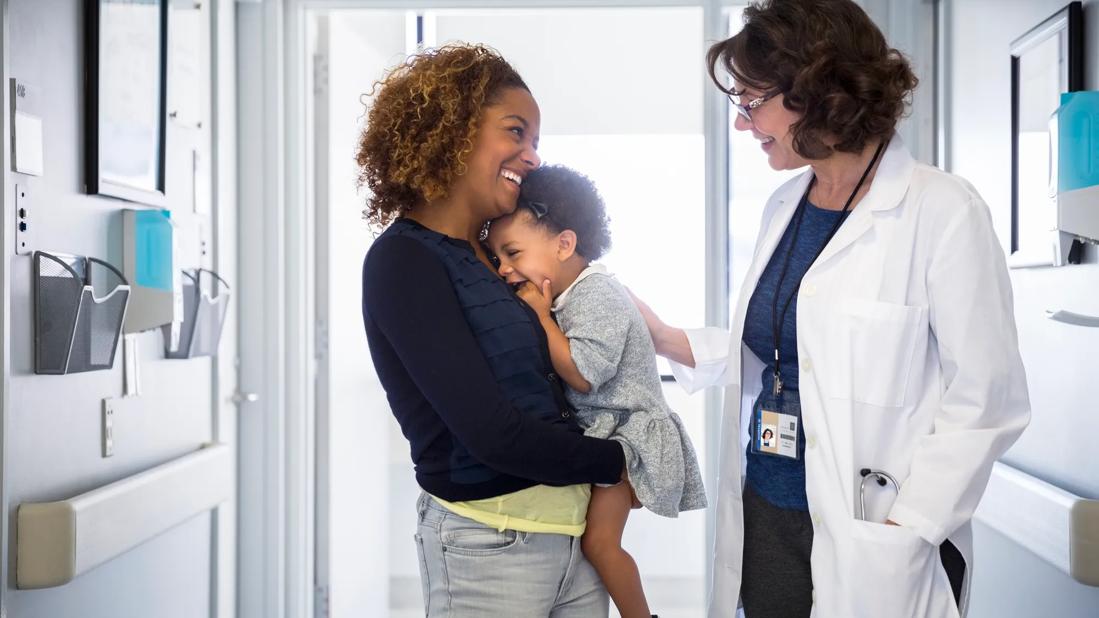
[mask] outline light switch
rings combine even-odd
[[[102,455],[104,458],[113,456],[113,430],[114,400],[110,398],[102,399],[103,406],[102,411]]]
[[[34,249],[33,239],[37,226],[34,220],[34,210],[29,190],[26,184],[16,184],[15,189],[15,240],[16,254],[22,255],[31,254]]]

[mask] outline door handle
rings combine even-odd
[[[246,403],[252,403],[259,400],[259,395],[256,393],[243,393],[238,391],[231,396],[231,400],[234,404],[239,405]]]

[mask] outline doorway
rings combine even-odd
[[[316,227],[317,407],[316,576],[329,616],[389,615],[395,618],[423,615],[417,560],[414,546],[416,486],[407,444],[391,414],[369,358],[360,312],[361,261],[376,233],[360,216],[367,196],[356,191],[354,153],[374,81],[416,49],[453,41],[482,42],[500,51],[524,77],[543,111],[540,155],[544,162],[568,165],[592,178],[607,203],[613,247],[601,262],[672,323],[698,325],[706,321],[707,220],[704,50],[703,7],[451,8],[434,10],[344,9],[309,12],[309,39],[313,77],[311,120]],[[707,567],[706,512],[689,512],[672,521],[641,510],[631,517],[623,543],[639,563],[651,604],[658,612],[679,616],[703,616]],[[674,382],[665,383],[666,398],[683,419],[702,460],[707,461],[707,404],[703,395],[687,396]],[[568,45],[560,41],[560,32],[569,32]]]

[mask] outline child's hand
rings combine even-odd
[[[545,279],[542,283],[541,289],[535,286],[532,282],[528,281],[523,282],[517,290],[517,293],[522,300],[532,307],[541,319],[549,318],[552,299],[551,284],[549,279]]]

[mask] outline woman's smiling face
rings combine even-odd
[[[734,124],[735,129],[742,131],[751,131],[752,135],[761,142],[761,147],[768,157],[768,163],[774,170],[791,170],[800,168],[809,164],[808,160],[798,154],[793,147],[793,134],[791,130],[792,125],[801,119],[801,115],[786,108],[783,103],[784,98],[781,93],[765,101],[758,107],[751,111],[751,121],[736,113]],[[768,93],[757,88],[743,87],[739,100],[743,105]]]
[[[466,199],[479,219],[488,220],[510,213],[515,210],[522,180],[529,172],[537,168],[541,162],[537,152],[540,127],[540,111],[532,95],[525,89],[515,87],[504,90],[493,104],[485,107],[481,114],[473,148],[468,158],[465,173],[456,178],[449,191],[452,198]]]

